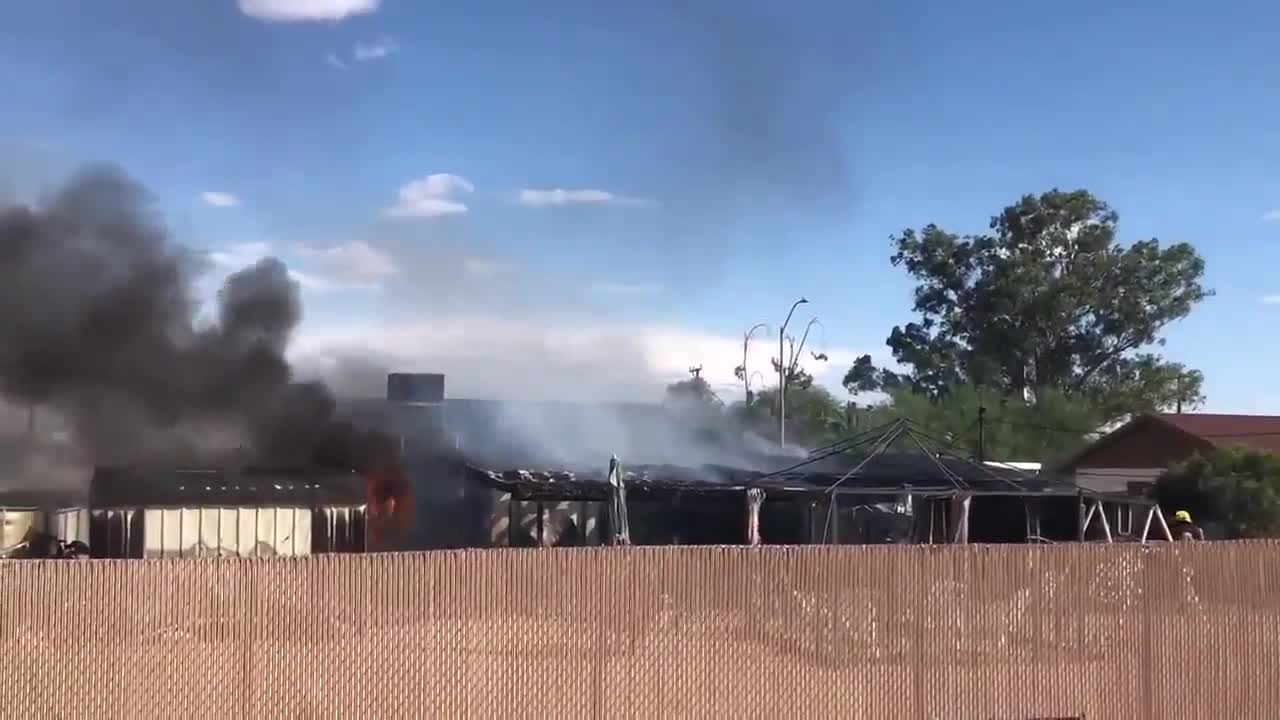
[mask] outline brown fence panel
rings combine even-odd
[[[1280,704],[1280,542],[1161,545],[518,549],[256,560],[29,561],[0,563],[0,717],[27,718],[524,718],[1002,718],[1276,718]]]

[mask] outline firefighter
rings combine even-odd
[[[1202,529],[1193,523],[1190,513],[1184,510],[1180,510],[1174,513],[1173,520],[1169,528],[1172,536],[1175,541],[1204,541],[1204,534]]]

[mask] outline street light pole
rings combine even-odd
[[[808,303],[807,299],[802,297],[793,304],[786,318],[779,331],[779,354],[778,358],[779,374],[779,386],[778,390],[779,408],[779,447],[785,447],[785,402],[786,374],[789,369],[788,364],[784,356],[784,340],[786,328],[795,310],[799,305]]]
[[[758,323],[744,334],[743,355],[743,360],[742,367],[745,398],[746,403],[750,406],[752,398],[750,391],[750,375],[747,364],[749,343],[752,336],[757,330],[763,329],[767,331],[768,327],[766,323]]]

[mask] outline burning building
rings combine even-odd
[[[368,503],[364,479],[355,473],[292,468],[247,467],[234,470],[200,469],[108,468],[97,468],[91,483],[89,509],[89,545],[93,558],[145,558],[223,556],[253,557],[298,556],[331,552],[360,552],[366,549]]]
[[[492,511],[487,521],[489,545],[554,546],[615,543],[621,530],[629,542],[640,544],[764,544],[1025,543],[1122,539],[1107,523],[1103,504],[1122,504],[1146,511],[1147,522],[1140,540],[1146,540],[1153,524],[1163,528],[1158,509],[1148,497],[1094,494],[1065,479],[1029,475],[1013,468],[994,467],[952,454],[905,420],[898,420],[801,459],[775,457],[772,472],[721,466],[636,466],[615,478],[602,470],[585,472],[514,470],[499,472],[468,465],[467,482],[490,493]],[[625,528],[620,528],[613,507],[622,497]]]
[[[1119,503],[1153,511],[1149,498],[1092,494],[1066,479],[977,462],[957,455],[904,419],[798,458],[755,451],[729,440],[699,436],[677,455],[693,462],[652,462],[653,458],[672,457],[673,438],[690,430],[656,405],[602,409],[563,403],[522,404],[444,398],[444,377],[391,375],[386,399],[347,402],[343,414],[394,438],[413,509],[412,530],[400,537],[394,549],[494,546],[565,546],[609,544],[624,530],[628,541],[641,544],[986,543],[1070,541],[1114,538],[1100,505]],[[625,471],[611,477],[610,451],[581,440],[605,421],[614,425],[603,439],[635,453]],[[619,528],[619,493],[627,527]]]
[[[84,498],[73,492],[11,492],[0,493],[0,559],[22,559],[48,557],[58,554],[59,547],[66,547],[76,543],[87,546],[90,539],[89,518],[84,506]]]
[[[1113,539],[1100,504],[1121,502],[1154,510],[1149,499],[1097,495],[1066,481],[957,457],[906,421],[897,421],[800,458],[748,452],[741,448],[719,455],[742,463],[636,464],[625,469],[603,454],[593,468],[582,462],[557,470],[555,449],[537,448],[535,437],[512,433],[500,403],[446,400],[443,375],[391,374],[385,399],[343,402],[335,417],[335,447],[312,463],[283,466],[169,467],[103,466],[95,470],[85,502],[12,499],[0,514],[10,555],[39,554],[42,542],[86,541],[94,557],[295,556],[318,553],[498,546],[555,547],[625,543],[656,545],[761,544],[988,543]],[[541,432],[569,432],[591,421],[591,408],[576,420],[569,406],[557,406]],[[651,423],[676,420],[640,411],[631,421],[636,434],[651,435]],[[506,462],[525,469],[493,470]]]

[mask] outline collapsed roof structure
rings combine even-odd
[[[496,471],[467,465],[467,479],[508,497],[512,509],[521,503],[540,514],[535,525],[540,535],[548,524],[540,517],[549,503],[618,503],[618,487],[625,489],[625,505],[634,510],[645,504],[664,505],[666,521],[674,519],[674,507],[702,507],[693,522],[711,523],[724,533],[696,527],[683,533],[683,538],[760,543],[920,542],[930,543],[1071,541],[1135,535],[1134,520],[1145,515],[1141,540],[1147,537],[1153,524],[1164,525],[1153,501],[1146,497],[1097,493],[1082,489],[1069,479],[1028,473],[1011,467],[989,465],[960,455],[953,445],[933,437],[910,420],[898,419],[813,451],[802,459],[774,457],[774,471],[747,470],[717,465],[690,467],[642,464],[617,473],[613,463],[597,472],[518,470]],[[643,519],[633,518],[631,532],[644,539]],[[513,517],[506,527],[511,531],[519,525]],[[650,533],[650,540],[661,540],[663,533]],[[649,522],[659,519],[649,512]]]

